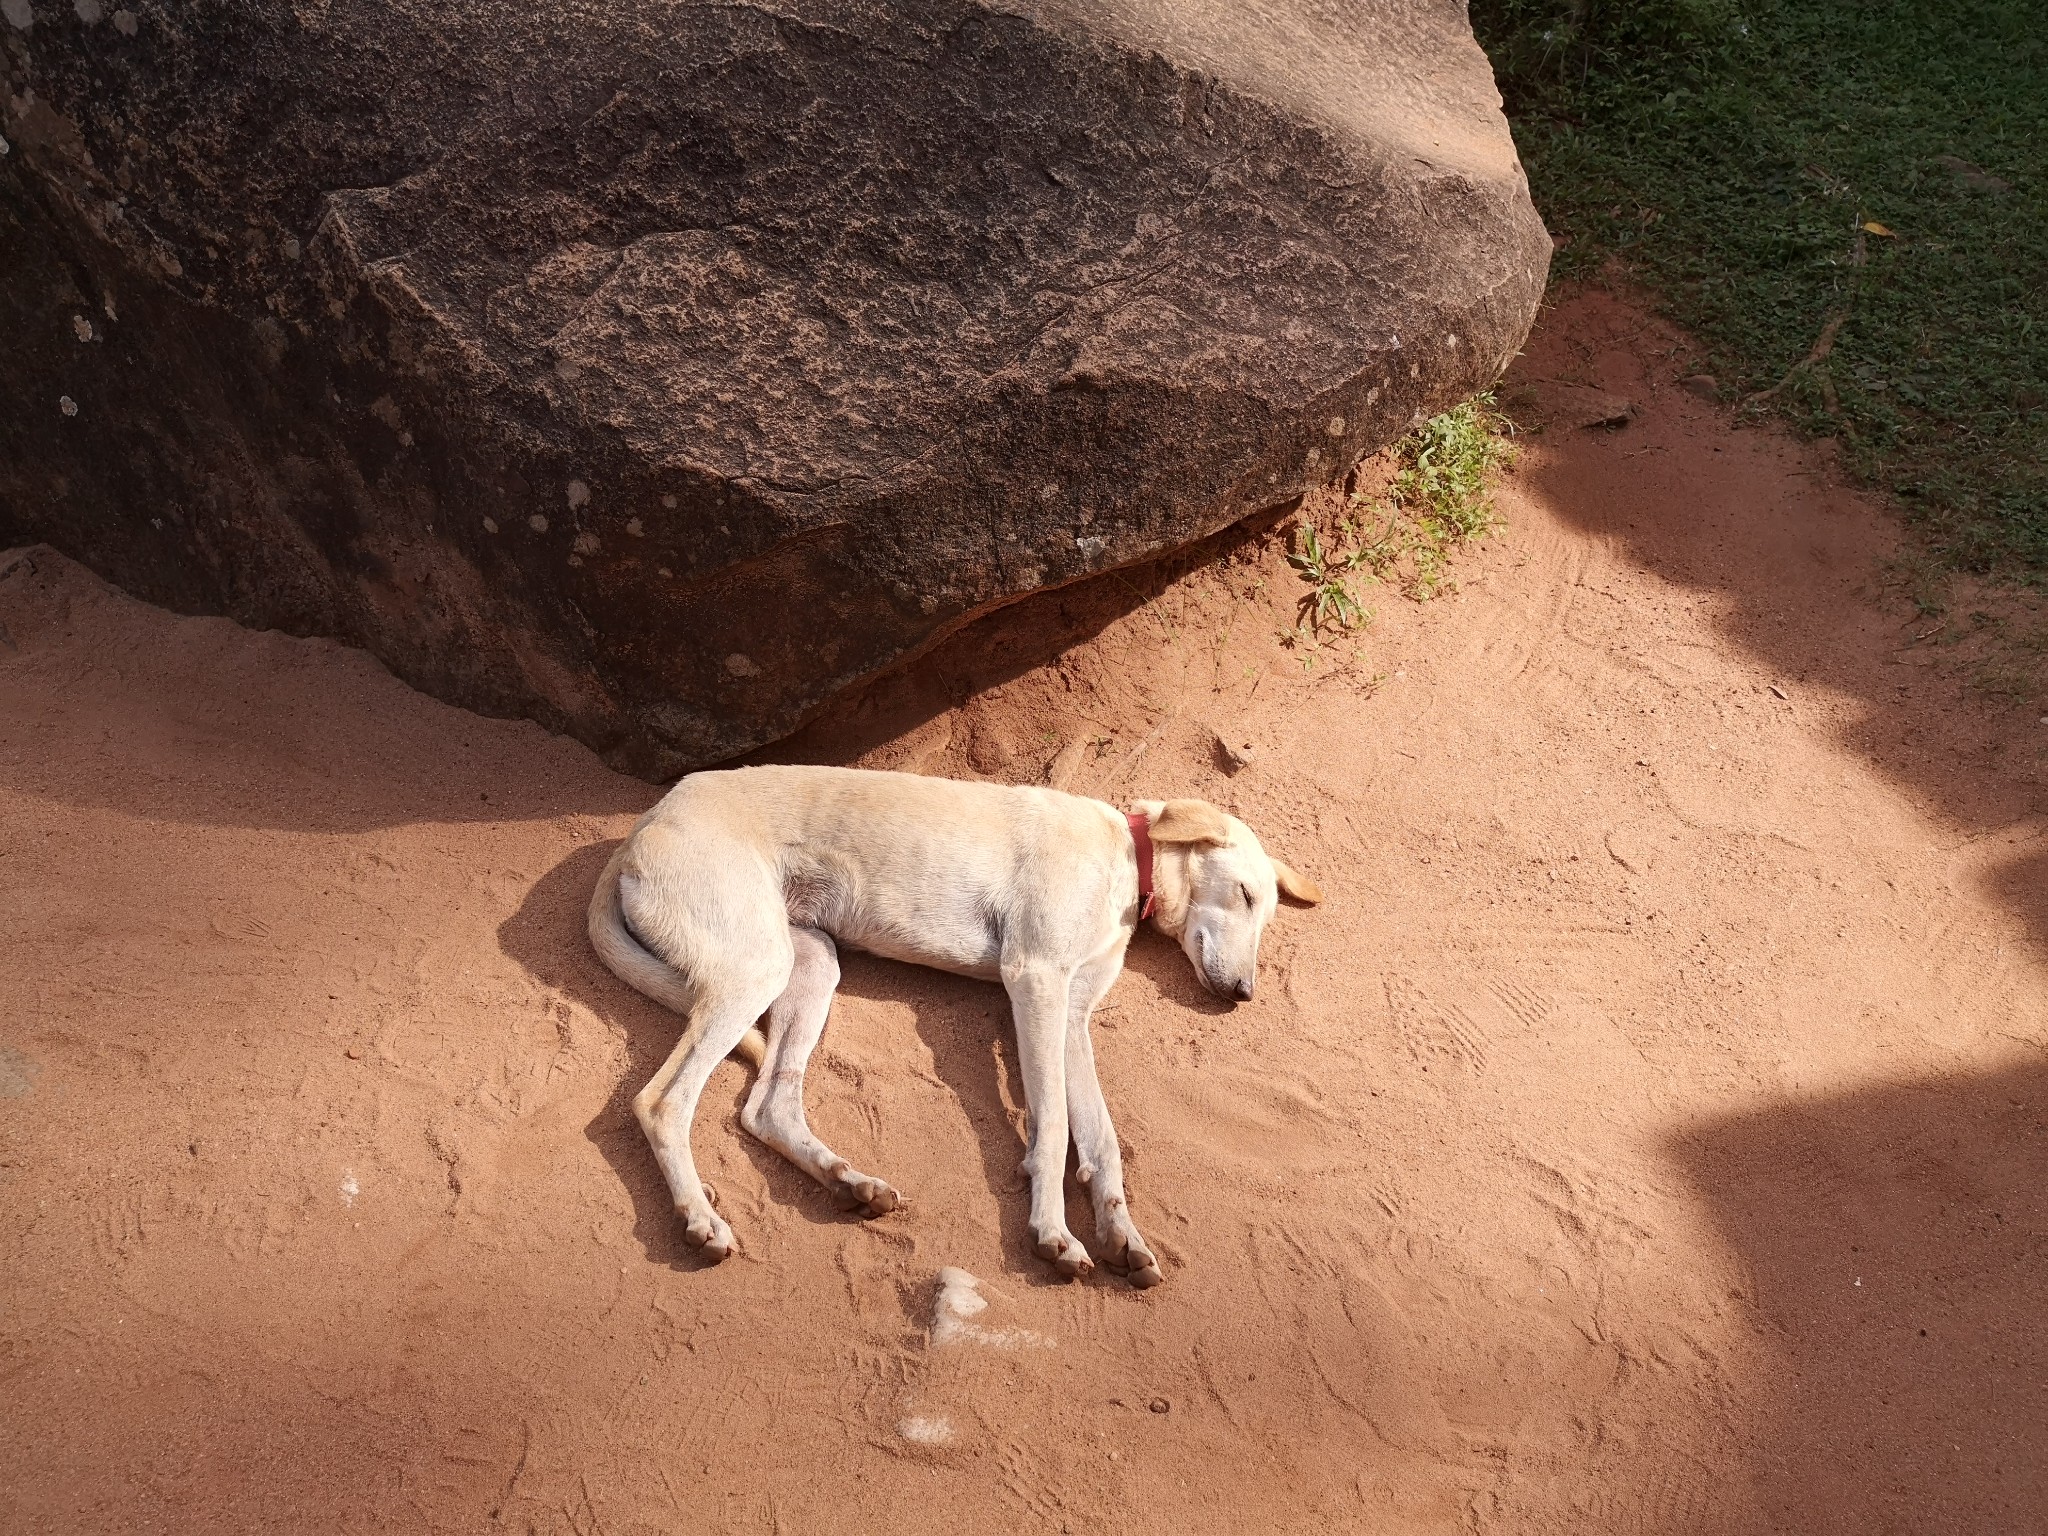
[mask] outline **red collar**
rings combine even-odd
[[[1134,843],[1137,861],[1140,902],[1139,922],[1150,916],[1154,903],[1154,859],[1149,816],[1139,812],[1127,813],[1127,820]]]

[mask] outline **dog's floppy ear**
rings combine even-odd
[[[1224,845],[1230,838],[1229,822],[1224,812],[1208,802],[1197,799],[1167,800],[1152,821],[1150,835],[1155,843]]]
[[[1271,860],[1278,886],[1281,892],[1293,901],[1306,905],[1318,905],[1324,898],[1322,890],[1313,880],[1294,869],[1283,861],[1276,858]]]

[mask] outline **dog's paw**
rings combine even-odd
[[[1085,1248],[1071,1233],[1057,1231],[1036,1237],[1036,1248],[1039,1255],[1051,1263],[1065,1278],[1082,1279],[1092,1274],[1094,1265]]]
[[[1124,1270],[1126,1280],[1133,1288],[1147,1289],[1162,1283],[1164,1276],[1155,1257],[1141,1249],[1133,1256],[1132,1261]]]
[[[682,1212],[685,1222],[684,1234],[686,1241],[710,1261],[719,1262],[730,1256],[736,1249],[736,1238],[729,1224],[708,1210],[694,1214]]]
[[[877,1218],[907,1206],[908,1200],[885,1181],[849,1171],[840,1176],[834,1188],[835,1198],[842,1208],[857,1212],[866,1218]]]
[[[1121,1238],[1116,1250],[1104,1254],[1102,1261],[1105,1266],[1122,1274],[1134,1288],[1145,1289],[1161,1283],[1164,1277],[1156,1258],[1133,1231],[1125,1238]]]

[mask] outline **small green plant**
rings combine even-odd
[[[1351,581],[1393,582],[1409,597],[1425,601],[1445,589],[1450,556],[1461,545],[1484,536],[1499,523],[1485,480],[1488,472],[1511,458],[1506,422],[1493,410],[1493,397],[1484,394],[1430,420],[1395,446],[1398,469],[1383,503],[1354,493],[1348,514],[1338,519],[1329,536],[1310,522],[1297,527],[1288,560],[1308,589],[1301,597],[1292,644],[1307,645],[1328,627],[1343,632],[1369,625],[1374,613],[1358,599]]]
[[[1888,580],[1911,603],[1917,618],[1938,618],[1947,613],[1950,602],[1951,571],[1923,551],[1910,548],[1898,556],[1884,562],[1883,569]]]
[[[2008,704],[2024,704],[2038,692],[2039,679],[2034,669],[2009,660],[1995,660],[1978,669],[1971,679],[1971,686],[1980,693]]]
[[[1312,671],[1322,648],[1315,631],[1305,621],[1296,624],[1292,629],[1278,632],[1276,638],[1283,647],[1295,653],[1296,659],[1305,675]]]
[[[1298,623],[1312,634],[1331,622],[1345,631],[1369,623],[1373,614],[1355,599],[1348,585],[1347,574],[1358,565],[1358,551],[1340,557],[1327,553],[1315,525],[1306,523],[1297,529],[1296,548],[1286,556],[1310,589],[1299,601]]]
[[[1433,419],[1404,441],[1399,450],[1405,462],[1393,485],[1393,497],[1410,524],[1406,545],[1414,563],[1408,585],[1411,595],[1424,599],[1436,595],[1445,580],[1448,555],[1458,546],[1485,536],[1499,521],[1484,479],[1488,471],[1508,461],[1512,452],[1490,395],[1467,402]]]

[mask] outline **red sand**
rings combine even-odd
[[[1223,1012],[1166,941],[1143,935],[1097,1029],[1137,1218],[1168,1266],[1162,1288],[1056,1284],[1027,1248],[1010,1041],[997,989],[853,956],[808,1097],[822,1137],[913,1197],[908,1212],[862,1224],[736,1128],[744,1068],[719,1068],[695,1140],[744,1252],[709,1270],[686,1253],[628,1104],[678,1027],[599,968],[582,938],[582,906],[610,844],[657,792],[528,724],[479,719],[415,695],[358,652],[145,608],[44,551],[0,560],[0,1430],[0,1526],[11,1531],[1007,1531],[1990,1532],[2034,1528],[2048,1507],[2048,970],[2040,768],[2048,727],[1972,696],[1880,585],[1894,530],[1812,451],[1748,430],[1676,388],[1681,342],[1616,299],[1586,295],[1547,314],[1520,375],[1602,386],[1642,407],[1627,428],[1536,435],[1500,491],[1507,532],[1458,565],[1459,592],[1421,608],[1386,596],[1372,632],[1308,672],[1275,642],[1298,590],[1274,543],[1240,539],[1192,575],[1132,572],[1004,613],[789,744],[783,754],[1067,786],[1106,797],[1203,793],[1237,810],[1332,896],[1275,920],[1258,1003]],[[937,1270],[951,1263],[1001,1294],[982,1322],[1051,1340],[929,1345]],[[1241,775],[1219,770],[1212,729],[1256,747]]]

